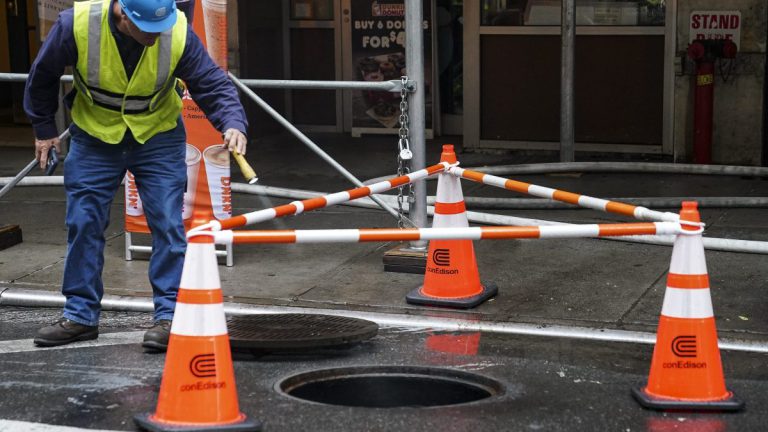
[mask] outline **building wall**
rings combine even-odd
[[[766,34],[768,7],[765,0],[730,0],[726,2],[719,0],[679,0],[677,11],[677,29],[676,48],[678,60],[676,67],[675,88],[674,147],[676,160],[688,161],[692,159],[693,143],[693,118],[695,71],[695,64],[687,58],[686,54],[689,38],[689,22],[691,11],[719,10],[740,11],[742,16],[740,50],[729,73],[725,63],[715,65],[714,115],[712,152],[713,164],[760,165],[763,148],[763,87],[765,78]]]

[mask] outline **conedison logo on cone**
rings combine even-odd
[[[458,308],[473,308],[496,294],[498,290],[494,284],[480,282],[472,240],[431,240],[428,252],[424,284],[407,294],[406,299],[407,303],[435,306],[442,306]],[[438,181],[433,228],[468,227],[465,205],[459,178],[447,173],[440,173]],[[457,158],[452,145],[444,145],[440,162],[457,163]]]
[[[680,215],[684,230],[689,232],[677,235],[674,245],[663,305],[659,322],[656,341],[647,385],[632,390],[633,395],[643,407],[657,409],[676,409],[733,411],[742,409],[745,404],[726,389],[722,368],[715,322],[711,300],[709,280],[704,255],[704,250],[699,227],[684,222],[701,223],[696,202],[684,202]]]
[[[187,248],[175,313],[173,320],[156,412],[136,415],[134,419],[139,427],[152,431],[257,431],[261,429],[261,423],[249,419],[239,411],[238,400],[217,264],[212,237],[204,235],[191,237]]]

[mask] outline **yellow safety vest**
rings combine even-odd
[[[177,21],[172,28],[161,34],[153,46],[145,48],[129,82],[116,43],[109,26],[109,12],[112,2],[108,0],[78,1],[74,3],[74,36],[78,52],[78,59],[74,75],[74,84],[77,92],[72,109],[73,122],[80,128],[89,134],[107,143],[118,144],[129,128],[136,140],[142,144],[156,134],[173,129],[176,125],[183,103],[175,90],[178,81],[173,74],[185,47],[187,31],[187,21],[184,13],[177,13]]]

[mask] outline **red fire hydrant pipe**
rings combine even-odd
[[[710,61],[701,60],[696,62],[697,66],[696,73],[696,83],[694,99],[694,162],[698,164],[710,164],[712,160],[713,99],[714,97],[714,62]]]

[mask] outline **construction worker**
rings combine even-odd
[[[64,183],[67,199],[66,222],[68,229],[68,244],[62,286],[66,301],[62,318],[55,323],[39,330],[34,340],[37,346],[54,346],[97,338],[103,287],[101,275],[104,263],[105,231],[108,225],[112,200],[127,170],[134,175],[152,236],[152,254],[148,268],[154,302],[154,325],[145,333],[143,347],[163,351],[167,346],[186,247],[186,239],[181,214],[186,180],[185,147],[186,137],[180,115],[182,106],[180,79],[216,129],[223,132],[225,146],[242,154],[246,152],[246,118],[235,87],[224,73],[211,59],[182,12],[178,12],[174,0],[97,0],[75,2],[74,8],[63,11],[48,35],[31,69],[25,91],[24,106],[34,128],[36,157],[45,168],[51,146],[61,150],[54,118],[58,106],[59,81],[66,66],[74,66],[74,89],[65,99],[72,116],[70,148],[64,164]]]

